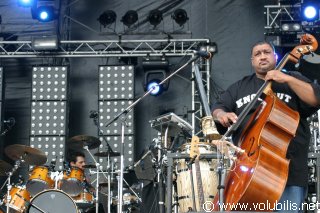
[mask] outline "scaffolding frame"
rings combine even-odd
[[[158,56],[174,57],[181,56],[194,56],[200,45],[210,45],[210,39],[176,39],[132,40],[118,40],[76,40],[60,41],[57,50],[38,50],[34,48],[31,41],[0,41],[0,58],[69,58],[86,57],[90,58],[105,57],[135,57]],[[193,79],[191,92],[192,98],[192,124],[193,130],[192,134],[196,135],[200,134],[200,121],[203,116],[203,111],[200,99],[200,95],[197,90],[195,81]],[[209,103],[210,91],[210,60],[201,59],[197,62],[199,65],[205,92]],[[194,66],[192,66],[192,76],[194,76]]]

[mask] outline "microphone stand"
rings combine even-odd
[[[110,185],[111,179],[110,162],[110,153],[114,153],[108,142],[103,133],[103,131],[99,126],[98,119],[98,115],[95,115],[93,118],[94,123],[97,128],[99,132],[99,136],[101,135],[106,144],[107,153],[107,176],[106,178],[105,174],[101,171],[103,175],[104,175],[108,182],[108,205],[108,213],[111,213],[111,205],[112,199],[110,195],[111,195],[111,183]],[[97,183],[98,181],[98,172],[99,170],[97,168]],[[97,163],[94,158],[93,155],[92,157],[96,163]]]
[[[12,188],[11,182],[11,178],[13,174],[20,166],[20,164],[24,162],[22,155],[19,160],[16,161],[14,166],[11,171],[7,173],[8,175],[8,177],[6,181],[4,182],[7,182],[7,189],[6,206],[6,213],[9,213],[10,208],[10,204],[11,198],[10,192]]]
[[[118,205],[118,212],[121,213],[122,211],[122,205],[123,201],[122,192],[123,179],[124,165],[124,132],[126,116],[130,111],[132,111],[135,106],[136,105],[151,93],[157,87],[153,86],[140,97],[117,115],[104,126],[108,127],[113,123],[119,119],[121,117],[121,139],[120,160],[120,182],[119,187],[120,189],[118,195],[119,200]],[[190,64],[200,58],[200,55],[195,55],[179,68],[164,79],[157,85],[161,85],[168,81],[171,77],[175,75]]]

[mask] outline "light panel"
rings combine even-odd
[[[33,67],[32,72],[31,114],[30,125],[31,125],[30,132],[30,146],[38,149],[44,152],[47,156],[47,161],[46,165],[50,166],[51,162],[56,158],[56,165],[55,169],[61,171],[63,168],[63,164],[65,152],[65,144],[67,132],[68,110],[67,100],[68,70],[65,66],[43,66],[39,67]]]
[[[99,71],[99,100],[122,99],[133,99],[134,84],[134,79],[133,66],[100,66]]]
[[[57,101],[41,101],[37,102],[32,102],[31,111],[31,135],[66,135],[66,102],[64,101],[61,102]]]
[[[134,67],[130,65],[120,65],[118,66],[99,66],[99,99],[98,103],[99,109],[99,124],[104,136],[108,138],[109,143],[113,151],[120,152],[121,140],[121,119],[117,120],[107,127],[104,126],[106,124],[126,109],[129,105],[133,103],[134,95]],[[126,114],[125,138],[124,157],[124,165],[125,167],[133,164],[134,156],[134,112],[132,110]],[[105,151],[104,143],[103,142],[98,151]],[[119,162],[120,158],[112,158],[116,164]],[[107,158],[99,158],[100,163]]]
[[[32,79],[32,100],[66,100],[67,96],[67,68],[62,66],[61,67],[55,66],[57,67],[35,67],[33,68]]]
[[[111,124],[109,127],[105,127],[105,125],[108,121],[112,119],[121,112],[128,106],[133,103],[130,101],[118,100],[120,101],[104,101],[99,102],[99,119],[100,123],[99,124],[101,129],[104,133],[104,135],[120,135],[121,133],[121,119],[119,119]],[[133,117],[133,111],[132,111],[127,114],[126,119],[127,117],[126,122],[125,134],[133,134],[134,132]]]

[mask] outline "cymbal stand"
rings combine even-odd
[[[84,146],[84,148],[89,154],[95,163],[96,167],[96,194],[95,201],[96,213],[98,213],[99,209],[99,176],[100,164],[96,161],[94,157],[91,153],[88,148],[88,146]],[[108,197],[108,201],[109,202],[109,199]],[[104,173],[103,175],[105,176]],[[108,203],[108,205],[110,204]],[[109,183],[108,184],[109,186]],[[109,194],[108,195],[109,197]]]
[[[99,127],[98,118],[98,113],[97,115],[93,117],[93,119],[94,123],[98,130],[100,137],[101,135],[106,144],[107,154],[108,152],[107,159],[107,176],[106,178],[105,174],[101,171],[105,178],[107,179],[108,183],[108,213],[111,213],[111,205],[112,201],[111,194],[111,183],[110,185],[111,179],[110,161],[110,153],[113,153],[113,151],[108,142],[108,141],[104,135],[104,134],[103,130]],[[96,163],[96,161],[92,155],[89,151],[88,148],[87,150],[90,154],[92,158]],[[95,184],[98,184],[98,179],[97,177],[97,183]],[[97,168],[97,172],[99,171]],[[98,172],[97,175],[98,177]]]
[[[159,211],[160,213],[164,213],[165,209],[165,203],[164,198],[165,200],[164,192],[162,168],[163,165],[162,160],[163,159],[162,156],[162,142],[164,142],[165,147],[163,148],[167,148],[167,139],[169,126],[168,126],[165,131],[165,133],[164,137],[160,134],[162,133],[158,133],[161,140],[157,139],[155,140],[156,144],[155,146],[158,150],[158,161],[156,166],[157,170],[157,178],[159,197],[159,202],[158,200],[159,207]],[[165,141],[162,141],[163,140]]]
[[[14,172],[19,168],[21,163],[24,162],[22,155],[19,160],[15,161],[15,164],[10,172],[6,173],[8,174],[8,177],[6,181],[7,183],[7,189],[6,206],[6,213],[9,213],[10,207],[9,209],[10,200],[11,202],[11,197],[10,192],[12,187],[11,182],[11,178]]]

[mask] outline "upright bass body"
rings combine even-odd
[[[263,101],[251,117],[240,138],[240,147],[245,150],[245,153],[237,156],[238,157],[227,176],[225,181],[224,200],[224,208],[228,211],[232,210],[241,211],[270,211],[275,208],[276,203],[280,198],[284,190],[288,176],[289,161],[286,157],[288,146],[291,140],[294,136],[299,122],[299,114],[291,109],[274,95],[270,88],[266,93]],[[219,210],[218,200],[218,196],[215,196],[214,205],[215,210]]]

